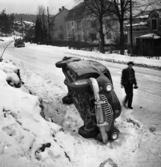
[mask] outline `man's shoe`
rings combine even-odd
[[[133,107],[128,107],[129,109],[133,109]]]

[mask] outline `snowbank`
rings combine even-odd
[[[122,55],[115,53],[110,54],[110,53],[103,54],[99,52],[93,51],[93,52],[81,50],[68,49],[68,47],[61,47],[51,46],[41,45],[42,48],[39,47],[39,45],[33,44],[32,45],[28,45],[28,47],[35,47],[35,51],[36,49],[40,50],[40,49],[44,50],[44,48],[48,49],[49,50],[53,50],[58,52],[62,52],[68,54],[69,54],[72,56],[76,56],[84,58],[93,59],[104,61],[108,61],[109,62],[125,64],[129,61],[133,61],[134,62],[136,66],[144,67],[148,68],[161,69],[161,58],[159,57],[153,57],[153,58],[141,56],[134,56]]]
[[[152,167],[150,166],[160,167],[161,161],[161,147],[159,143],[161,143],[160,133],[154,130],[155,128],[151,131],[142,127],[141,123],[132,117],[131,111],[124,111],[121,116],[116,120],[116,124],[121,132],[119,139],[113,142],[109,142],[106,146],[99,142],[93,139],[85,139],[78,135],[77,130],[82,125],[82,121],[77,111],[73,105],[69,106],[63,105],[61,102],[61,98],[64,90],[61,86],[59,79],[55,80],[57,77],[57,71],[52,73],[51,75],[47,74],[42,70],[36,73],[33,69],[28,70],[22,64],[21,68],[24,82],[28,82],[28,86],[33,90],[34,94],[29,94],[25,87],[26,85],[16,88],[14,85],[21,81],[17,74],[18,66],[10,61],[4,62],[0,62],[0,135],[0,167],[8,166],[9,167],[40,167],[44,166],[49,167],[53,166],[58,167],[62,166],[67,167],[117,167]],[[92,58],[113,61],[120,61],[124,63],[130,60],[134,61],[136,63],[144,63],[150,65],[161,66],[160,60],[149,60],[146,58],[139,58],[123,56],[115,54],[104,55],[99,53],[71,50],[67,48],[63,48],[48,46],[43,46],[32,44],[27,44],[28,49],[34,49],[34,55],[38,51],[45,50],[48,55],[51,51],[51,56],[55,53],[69,53],[69,55],[80,56],[86,58],[94,57]],[[42,110],[40,100],[43,96],[47,101],[44,106],[46,120],[41,115]],[[9,78],[14,83],[9,85],[6,78]],[[47,102],[54,102],[48,106]],[[36,58],[42,58],[38,54]],[[50,78],[52,74],[54,78]],[[43,61],[46,60],[43,56]]]
[[[23,163],[26,166],[39,166],[39,161],[49,166],[53,158],[55,163],[58,166],[68,164],[68,161],[63,161],[60,159],[65,159],[64,153],[59,145],[55,143],[54,139],[57,132],[61,130],[60,126],[54,123],[48,122],[40,115],[41,110],[40,105],[39,97],[27,93],[22,91],[21,88],[16,88],[12,86],[7,83],[8,71],[9,70],[16,75],[15,70],[17,70],[15,65],[14,67],[13,62],[9,62],[3,63],[1,61],[0,66],[0,132],[1,136],[0,141],[0,166],[4,164],[15,167],[22,166]],[[13,82],[18,82],[13,77]],[[49,144],[49,148],[47,147]]]

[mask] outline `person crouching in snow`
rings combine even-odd
[[[124,106],[130,108],[128,109],[133,109],[132,105],[133,95],[133,85],[135,85],[134,88],[136,89],[138,88],[135,76],[135,70],[133,69],[134,63],[131,61],[127,63],[128,67],[125,69],[123,69],[121,79],[121,86],[123,89],[123,86],[126,94],[123,104]]]

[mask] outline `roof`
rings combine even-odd
[[[155,33],[151,33],[143,35],[142,35],[138,38],[145,39],[160,39],[161,37],[161,36]]]
[[[150,14],[155,13],[156,13],[160,16],[158,17],[161,18],[161,9],[155,9],[157,10],[152,10],[149,15],[150,17]]]
[[[81,60],[82,61],[77,61],[69,63],[68,62],[68,67],[72,69],[70,70],[72,70],[79,76],[90,73],[96,73],[103,72],[108,69],[103,65],[100,63],[95,61],[91,61]]]
[[[148,20],[151,14],[156,13],[158,14],[159,18],[161,18],[161,9],[154,9],[156,10],[145,11],[143,14],[136,17],[132,25],[134,27],[139,27],[137,26],[146,27],[148,26]],[[130,24],[127,24],[126,27],[130,27]]]
[[[66,19],[68,21],[72,20],[76,20],[82,18],[83,15],[85,10],[85,5],[83,1],[82,3],[81,3],[70,10],[69,11],[69,12]]]
[[[133,27],[142,26],[148,26],[148,23],[146,22],[140,22],[132,24]],[[126,27],[130,27],[130,24],[129,24],[127,25],[126,26]]]
[[[66,10],[66,11],[70,11],[64,7],[62,7],[64,8],[60,10],[57,14],[53,16],[53,20],[55,20],[56,16],[57,16],[61,13]]]

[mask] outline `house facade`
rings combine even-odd
[[[53,41],[54,40],[60,40],[65,41],[67,40],[66,36],[67,38],[66,29],[66,19],[69,11],[70,10],[66,9],[63,5],[62,8],[59,8],[59,12],[55,15],[53,19],[54,19],[54,28],[52,34]]]
[[[68,41],[72,40],[86,42],[94,43],[98,43],[99,41],[98,25],[99,26],[98,20],[97,20],[93,17],[85,14],[85,5],[83,1],[82,3],[81,3],[70,10],[69,11],[66,21],[66,25],[67,39]],[[114,21],[111,17],[106,17],[108,18],[104,19],[103,30],[105,35],[105,39],[104,39],[106,44],[111,43],[113,43],[116,33],[118,36],[119,30],[119,26],[118,22]]]
[[[76,6],[70,10],[69,11],[66,21],[66,25],[67,39],[69,41],[74,41],[72,40],[80,41],[84,41],[84,37],[85,33],[84,25],[85,21],[83,17],[84,15],[85,10],[85,6],[84,3],[80,3],[80,4]],[[88,27],[88,25],[85,26]]]
[[[148,15],[140,16],[141,17],[141,21],[135,24],[133,24],[133,43],[136,47],[135,50],[135,54],[139,55],[148,56],[161,56],[161,17],[161,9],[156,9],[158,10],[154,10],[148,13]],[[130,45],[130,27],[128,30],[128,41]]]
[[[157,35],[161,36],[161,8],[160,10],[156,10],[149,12],[148,12],[145,14],[141,16],[140,16],[136,19],[136,23],[133,24],[132,27],[133,40],[133,44],[136,45],[137,38],[138,38],[145,35],[147,36],[147,34],[152,34],[150,33],[159,34]],[[130,44],[130,27],[128,24],[127,28],[128,26],[128,44]]]

